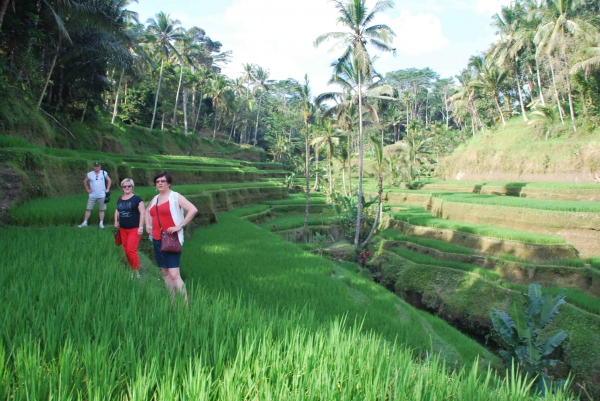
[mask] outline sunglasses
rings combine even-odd
[[[159,179],[154,182],[157,184],[161,183],[165,183],[168,181],[164,179],[163,180]]]
[[[124,189],[128,188],[132,188],[132,185],[123,185],[122,188]]]

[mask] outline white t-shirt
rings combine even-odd
[[[105,176],[106,172],[104,170],[100,170],[99,174],[97,176],[93,170],[86,175],[89,181],[89,185],[91,192],[89,195],[90,198],[104,198],[106,193],[106,189]]]

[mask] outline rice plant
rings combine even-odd
[[[331,277],[331,264],[323,259],[304,254],[292,244],[278,243],[276,237],[234,217],[222,216],[220,224],[198,231],[185,247],[182,262],[190,296],[189,308],[181,302],[172,305],[162,283],[152,279],[131,280],[109,235],[101,231],[61,227],[48,229],[0,228],[0,301],[4,306],[0,312],[0,398],[14,400],[49,399],[67,400],[134,399],[189,400],[269,399],[286,400],[359,400],[394,399],[535,400],[529,391],[532,382],[509,376],[500,379],[483,360],[471,362],[477,353],[464,352],[468,339],[438,319],[429,317],[427,330],[418,327],[424,316],[379,287],[349,274],[344,282]],[[422,360],[415,349],[428,349],[432,333],[450,338],[467,365],[449,370],[450,365],[436,354]],[[569,399],[562,391],[552,398],[556,400]],[[407,347],[393,340],[406,340]],[[442,323],[450,335],[439,329]]]
[[[477,235],[507,240],[517,241],[527,243],[547,245],[559,245],[567,243],[564,238],[556,236],[543,234],[525,232],[512,229],[448,220],[431,216],[430,212],[422,208],[414,207],[404,211],[392,214],[393,219],[404,221],[412,225],[446,229]]]
[[[442,252],[469,255],[474,255],[475,253],[472,249],[452,244],[442,241],[424,238],[407,236],[398,231],[388,229],[380,232],[378,235],[386,239],[409,242],[426,247],[436,249]]]

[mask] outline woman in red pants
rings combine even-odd
[[[124,251],[132,270],[132,279],[135,273],[139,279],[140,277],[139,271],[140,263],[138,252],[138,247],[143,231],[145,212],[145,208],[142,198],[133,193],[134,183],[132,179],[126,178],[121,183],[121,187],[123,191],[123,195],[118,199],[114,217],[115,225],[120,231],[121,238]]]

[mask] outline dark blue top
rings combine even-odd
[[[120,227],[127,229],[134,228],[138,228],[140,220],[139,204],[143,201],[141,197],[137,195],[133,195],[130,199],[124,200],[120,197],[117,203],[117,208],[119,215],[119,221]]]

